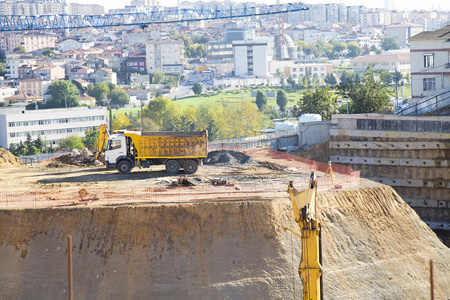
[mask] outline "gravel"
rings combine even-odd
[[[209,152],[207,157],[204,161],[204,165],[218,165],[241,166],[252,166],[250,165],[256,166],[260,165],[254,160],[254,158],[244,153],[231,150],[219,150],[215,151]]]

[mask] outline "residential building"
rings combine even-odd
[[[394,38],[399,44],[401,48],[405,48],[410,45],[409,44],[409,38],[425,30],[425,26],[423,25],[416,24],[410,23],[403,23],[399,24],[394,24],[387,26],[386,27],[386,37],[389,38]]]
[[[106,122],[106,107],[100,107],[90,108],[84,107],[75,107],[75,108],[28,110],[17,110],[5,112],[0,112],[0,145],[8,146],[12,143],[17,145],[21,142],[25,142],[29,133],[33,140],[40,136],[47,144],[56,144],[58,141],[74,134],[84,136],[86,129],[97,128]]]
[[[52,82],[51,80],[45,79],[37,79],[31,78],[33,79],[24,79],[20,81],[17,89],[18,89],[19,93],[28,94],[26,95],[33,96],[37,96],[43,98],[48,89]]]
[[[435,94],[440,90],[445,89],[450,87],[450,47],[449,43],[450,35],[450,24],[435,31],[425,31],[413,36],[409,39],[410,43],[411,63],[411,75],[412,89],[411,93],[413,99],[420,99]]]
[[[7,55],[6,62],[5,66],[6,78],[11,79],[18,79],[19,77],[19,67],[23,65],[33,65],[36,63],[36,59],[31,55],[23,54],[18,54],[16,55]]]
[[[241,41],[234,41],[233,44],[234,72],[234,76],[239,77],[244,77],[248,76],[257,77],[262,77],[264,78],[268,76],[268,59],[269,61],[268,52],[268,41],[264,39],[259,40]]]
[[[108,59],[104,58],[93,58],[86,61],[86,65],[90,68],[95,70],[97,69],[104,68],[108,67]]]
[[[385,25],[389,25],[391,24],[390,13],[388,12],[383,11],[379,10],[367,10],[369,11],[361,12],[360,15],[360,23],[361,27],[381,26]]]
[[[84,66],[76,66],[74,67],[69,69],[68,73],[67,71],[68,78],[69,80],[80,79],[89,80],[89,75],[93,73],[95,71],[94,70],[88,67]]]
[[[124,50],[104,50],[102,54],[102,57],[106,58],[108,60],[108,64],[107,67],[111,69],[115,69],[120,70],[121,66],[122,59],[128,55],[128,53],[123,51]]]
[[[146,61],[147,73],[152,74],[158,69],[166,74],[175,74],[182,75],[184,71],[183,67],[184,59],[184,44],[182,41],[164,40],[151,40],[146,42]]]
[[[82,40],[78,40],[71,38],[63,40],[59,43],[58,47],[60,52],[64,52],[72,50],[76,50],[80,49],[85,50],[90,48],[94,46],[96,44],[92,41]]]
[[[145,56],[130,56],[125,59],[125,66],[136,71],[141,72],[147,72],[147,69],[146,64],[147,60]]]
[[[355,25],[360,23],[360,15],[365,9],[365,7],[363,6],[347,6],[347,21],[350,23]]]
[[[350,64],[353,69],[358,70],[365,70],[370,64],[374,64],[373,70],[381,70],[390,72],[394,72],[396,70],[404,75],[411,72],[410,57],[410,53],[394,53],[392,54],[368,55],[355,58],[351,60]]]
[[[57,37],[55,36],[57,35],[35,32],[32,33],[26,32],[22,33],[17,33],[9,34],[5,36],[6,51],[8,53],[12,53],[15,48],[20,46],[24,47],[27,52],[43,49],[54,48]]]
[[[4,103],[6,98],[10,97],[16,94],[17,90],[17,88],[15,88],[4,86],[0,86],[0,103]]]
[[[36,78],[48,80],[55,80],[64,79],[65,77],[65,69],[61,67],[57,66],[39,66],[33,70],[33,78]]]
[[[105,82],[109,84],[111,83],[112,84],[117,85],[117,74],[110,69],[105,68],[101,68],[99,69],[94,71],[93,73],[89,74],[89,81],[90,81],[96,84],[98,83]]]
[[[288,77],[297,78],[308,76],[312,77],[317,74],[318,77],[322,79],[328,74],[331,74],[333,71],[333,64],[317,63],[312,63],[310,64],[294,64],[284,67],[284,75]]]

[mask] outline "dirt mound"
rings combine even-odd
[[[290,154],[310,159],[315,161],[328,163],[330,155],[330,152],[329,141],[328,141],[321,143],[290,152]]]
[[[7,165],[23,165],[23,164],[22,160],[14,155],[10,152],[1,148],[0,149],[0,166]]]
[[[96,165],[101,165],[101,162],[95,158],[95,154],[91,152],[86,148],[78,152],[79,151],[75,151],[69,154],[59,156],[53,159],[53,161],[47,165],[47,167],[54,168],[62,167],[61,163],[62,164],[79,166]]]
[[[216,151],[209,152],[207,157],[204,162],[204,164],[209,165],[227,165],[236,166],[247,165],[245,166],[252,165],[258,165],[258,163],[250,156],[244,153],[231,150],[220,150]]]

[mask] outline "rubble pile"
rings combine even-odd
[[[252,157],[244,153],[236,151],[230,150],[220,150],[214,151],[209,152],[207,157],[204,161],[204,165],[219,165],[240,166],[244,165],[249,166],[257,166],[258,164]]]
[[[91,152],[85,147],[82,151],[74,150],[72,153],[56,157],[53,162],[50,163],[46,166],[51,167],[61,167],[61,164],[81,166],[93,165],[97,166],[103,163],[96,159],[95,154]]]
[[[10,152],[4,149],[0,148],[0,166],[9,165],[23,165],[23,164],[22,160],[14,155]]]

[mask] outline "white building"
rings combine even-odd
[[[86,129],[97,127],[106,122],[106,107],[100,107],[90,108],[84,107],[74,107],[76,108],[60,109],[26,110],[24,109],[16,110],[4,109],[0,114],[0,144],[7,148],[11,143],[18,144],[26,141],[28,132],[33,140],[40,135],[43,140],[50,144],[56,144],[60,140],[76,134],[82,137],[85,133]]]
[[[36,63],[36,59],[31,55],[23,54],[19,54],[17,55],[7,55],[5,68],[6,74],[6,78],[11,79],[15,79],[19,78],[19,74],[18,70],[19,66],[24,65],[33,65]]]
[[[409,42],[408,40],[410,37],[415,35],[423,31],[424,31],[425,26],[423,25],[416,24],[410,23],[403,23],[399,24],[395,24],[387,26],[386,27],[386,37],[389,38],[394,38],[399,44],[401,48],[406,48],[404,47],[409,46]]]
[[[448,41],[450,38],[450,25],[449,25],[435,31],[424,31],[410,38],[411,67],[412,99],[419,99],[436,94],[440,90],[450,87],[450,49]]]
[[[65,52],[67,51],[80,49],[85,50],[90,48],[94,46],[95,44],[94,42],[85,40],[66,39],[66,40],[61,41],[58,46],[58,48],[60,52]]]
[[[327,74],[331,74],[333,70],[333,64],[315,63],[310,64],[294,64],[284,67],[284,76],[292,76],[292,78],[298,78],[303,77],[307,75],[312,78],[316,73],[319,78],[323,79]]]
[[[267,45],[268,45],[268,41],[263,39],[259,40],[234,41],[233,44],[234,72],[234,76],[238,77],[253,76],[259,77],[263,77],[263,78],[268,76],[268,61],[269,61]]]
[[[10,97],[16,94],[17,90],[17,88],[15,88],[4,86],[0,86],[0,103],[4,103],[6,98]]]
[[[410,58],[410,53],[394,53],[390,54],[368,55],[355,58],[351,60],[351,65],[352,69],[359,70],[365,70],[371,63],[375,64],[373,70],[381,70],[390,72],[394,72],[397,68],[397,71],[405,75],[411,71]]]
[[[147,73],[152,74],[157,70],[159,70],[166,74],[175,74],[182,75],[184,71],[183,67],[184,59],[184,45],[182,41],[164,40],[151,40],[146,42],[146,59]]]

